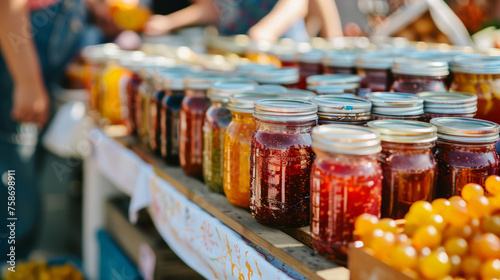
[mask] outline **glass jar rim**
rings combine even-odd
[[[367,126],[379,132],[381,136],[381,141],[401,143],[420,143],[431,142],[437,140],[437,129],[435,126],[428,123],[418,121],[402,120],[375,120],[367,123]]]
[[[380,137],[379,133],[369,128],[357,126],[340,124],[329,124],[327,125],[322,125],[314,127],[311,133],[312,143],[312,147],[323,151],[342,154],[355,155],[369,155],[381,152]]]
[[[392,71],[394,74],[398,74],[418,76],[431,76],[440,77],[449,75],[449,67],[448,63],[440,61],[425,60],[405,58],[398,58],[393,61]]]
[[[450,117],[441,117],[439,118],[434,118],[429,122],[436,126],[438,138],[448,140],[459,142],[466,142],[471,143],[476,142],[478,143],[495,141],[499,140],[500,126],[496,123],[484,120],[468,118]]]
[[[311,102],[299,100],[287,99],[263,99],[255,102],[254,113],[254,118],[266,121],[272,121],[285,122],[289,121],[302,122],[317,120],[317,105]]]

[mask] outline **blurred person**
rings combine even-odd
[[[0,212],[0,220],[7,221],[7,217],[16,217],[15,226],[15,244],[8,243],[8,236],[12,233],[5,225],[0,228],[0,259],[5,260],[10,252],[10,246],[15,246],[15,260],[26,258],[36,242],[37,227],[40,223],[40,200],[36,186],[35,159],[38,141],[38,131],[35,125],[41,130],[49,120],[50,108],[50,87],[57,82],[63,73],[65,65],[75,54],[78,47],[83,18],[83,8],[81,0],[0,0],[0,153],[0,204],[4,208]],[[15,170],[15,200],[8,199],[8,170]],[[15,201],[10,205],[14,210],[13,215],[7,212],[8,201]]]
[[[339,15],[335,1],[336,0],[309,0],[309,4],[308,13],[305,19],[306,28],[308,32],[309,36],[314,37],[320,35],[321,37],[329,39],[343,36],[341,21]]]
[[[181,10],[165,16],[161,15],[153,15],[149,21],[145,24],[144,32],[149,35],[158,35],[167,33],[184,26],[200,24],[207,24],[212,23],[217,24],[220,35],[226,35],[247,34],[253,40],[258,41],[262,40],[274,42],[279,38],[283,36],[298,41],[305,41],[309,40],[303,19],[306,15],[308,10],[308,0],[246,0],[242,1],[230,0],[194,0],[192,5]]]

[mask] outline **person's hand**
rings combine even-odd
[[[171,29],[171,25],[167,17],[168,16],[158,15],[154,15],[150,17],[150,19],[146,23],[143,30],[145,34],[154,36],[161,35],[167,33],[172,30]]]
[[[30,84],[26,85],[15,86],[13,97],[13,108],[10,116],[16,121],[22,123],[27,122],[36,123],[39,127],[43,127],[47,123],[49,115],[49,99],[47,91],[43,85],[37,85]]]

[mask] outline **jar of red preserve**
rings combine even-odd
[[[372,120],[387,120],[391,119],[400,120],[405,120],[422,121],[424,112],[423,107],[423,99],[413,94],[389,92],[373,92],[366,95],[367,99],[372,102]]]
[[[381,151],[380,141],[378,133],[365,127],[332,124],[315,127],[312,132],[313,149],[316,155],[311,172],[311,230],[312,244],[317,254],[335,259],[346,259],[348,244],[353,241],[354,222],[359,215],[367,213],[380,217],[380,210],[382,186],[382,170],[375,156]]]
[[[429,122],[431,119],[439,117],[450,117],[473,118],[477,111],[477,96],[470,94],[455,92],[422,92],[417,94],[420,98],[424,99],[424,121]]]
[[[340,93],[340,89],[343,89],[343,93],[357,94],[360,84],[361,79],[359,76],[350,74],[326,74],[322,75],[314,75],[307,78],[307,89],[312,91],[316,91],[321,86],[320,90],[324,90],[324,87],[330,86],[336,88]]]
[[[361,82],[358,96],[365,98],[366,94],[370,92],[388,92],[393,82],[393,77],[391,69],[395,57],[391,56],[386,53],[375,52],[373,53],[367,53],[359,55],[356,60],[357,73],[361,78]]]
[[[320,125],[333,124],[344,124],[364,126],[371,118],[371,102],[367,100],[358,98],[334,96],[332,95],[326,95],[322,96],[317,96],[309,100],[318,106],[318,115],[319,119],[318,121]]]
[[[435,192],[437,176],[437,165],[434,157],[433,150],[437,139],[436,132],[436,127],[427,123],[415,121],[391,120],[370,121],[367,126],[381,133],[381,138],[382,152],[377,156],[383,171],[382,205],[381,210],[382,217],[386,217],[396,219],[403,219],[413,202],[423,200],[431,202],[435,197]]]
[[[265,70],[253,71],[250,78],[262,85],[280,85],[290,89],[298,88],[299,76],[299,72],[298,68],[282,68],[278,69],[271,69]]]
[[[322,61],[323,65],[323,74],[356,74],[355,62],[357,54],[356,52],[340,51],[330,51],[324,53]]]
[[[438,127],[438,136],[437,147],[435,155],[438,165],[438,184],[437,197],[448,198],[455,195],[460,195],[463,186],[469,183],[476,183],[484,186],[485,181],[488,176],[498,174],[499,157],[495,150],[495,144],[499,138],[500,126],[495,123],[483,120],[466,118],[443,117],[431,119],[430,123]]]
[[[445,81],[449,74],[448,63],[441,61],[433,61],[402,58],[397,58],[393,64],[392,69],[394,81],[391,87],[391,91],[409,93],[416,93],[424,91],[447,91],[447,87]]]
[[[182,102],[180,113],[179,134],[179,157],[180,163],[184,171],[187,175],[198,176],[202,176],[203,172],[202,168],[203,152],[203,124],[205,119],[205,115],[210,105],[207,95],[207,90],[211,87],[213,83],[223,78],[213,74],[195,74],[184,77],[185,96]]]
[[[311,138],[310,133],[317,120],[317,106],[310,102],[295,100],[268,100],[255,101],[254,117],[257,123],[257,127],[252,137],[250,164],[250,206],[252,214],[259,223],[275,227],[301,227],[309,224],[310,182],[311,165],[314,159],[314,154],[311,148]]]
[[[306,89],[307,85],[306,80],[307,77],[314,75],[322,74],[322,66],[321,62],[322,60],[323,52],[318,50],[310,50],[310,51],[299,53],[299,73],[300,75],[298,87],[300,89]]]

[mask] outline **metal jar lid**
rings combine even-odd
[[[463,52],[457,51],[441,51],[436,50],[432,51],[423,51],[411,52],[406,55],[407,58],[419,60],[423,60],[438,61],[445,62],[449,64],[453,59],[455,57],[464,54]]]
[[[284,94],[285,98],[288,99],[301,100],[305,101],[309,101],[310,99],[311,98],[316,96],[316,94],[314,92],[305,90],[295,89],[288,89]]]
[[[331,124],[329,125],[322,125],[314,127],[311,134],[312,142],[312,146],[314,150],[317,149],[323,151],[342,154],[355,155],[372,155],[381,152],[380,137],[378,132],[368,128],[357,126],[337,124]]]
[[[488,121],[478,119],[449,117],[433,118],[430,123],[436,126],[438,131],[438,138],[440,139],[461,142],[472,143],[495,142],[499,140],[500,127],[498,124]]]
[[[177,91],[184,90],[184,77],[188,74],[178,73],[167,73],[162,75],[164,89]]]
[[[451,70],[454,72],[476,74],[500,74],[500,56],[493,56],[473,54],[466,55],[456,56],[451,63]]]
[[[297,83],[299,79],[299,72],[298,68],[290,67],[285,68],[275,69],[269,69],[261,71],[255,71],[249,76],[257,82],[261,84],[290,84]]]
[[[323,56],[323,51],[317,50],[310,50],[306,52],[299,53],[299,61],[305,63],[321,63]]]
[[[314,91],[315,91],[317,95],[328,95],[343,96],[356,97],[356,95],[352,93],[346,93],[346,91],[351,91],[354,89],[346,88],[346,85],[349,87],[351,85],[347,84],[345,85],[325,85],[314,87]]]
[[[224,79],[224,77],[218,75],[212,74],[190,74],[192,75],[187,75],[184,79],[184,86],[187,90],[188,89],[207,90],[209,88],[216,82],[222,79]]]
[[[359,88],[360,83],[361,79],[359,76],[351,74],[324,74],[322,75],[313,75],[306,78],[307,86],[308,90],[315,90],[316,87],[321,86],[331,85],[340,86],[346,90],[350,90]]]
[[[104,63],[108,60],[110,56],[114,56],[119,55],[121,51],[118,45],[112,43],[103,44],[95,45],[88,46],[82,49],[82,57],[87,61],[91,63]]]
[[[360,54],[356,59],[355,63],[357,68],[366,69],[391,69],[393,63],[396,57],[395,55],[391,55],[386,52],[370,52],[368,53]]]
[[[272,48],[270,52],[271,54],[275,56],[281,61],[290,62],[294,62],[298,60],[298,55],[295,46],[292,45],[288,46],[277,44],[275,44]]]
[[[421,92],[416,94],[418,96],[424,100],[424,111],[427,113],[450,114],[471,114],[477,112],[477,102],[478,98],[477,95],[470,94],[458,92]]]
[[[313,103],[306,101],[287,99],[267,99],[263,100],[255,101],[254,116],[255,118],[261,120],[275,122],[302,122],[317,121],[317,105]]]
[[[368,127],[372,128],[380,133],[382,141],[400,143],[425,143],[437,140],[437,129],[435,126],[428,123],[418,121],[396,120],[377,120],[375,121],[371,121],[367,123]]]
[[[223,102],[227,103],[229,100],[229,96],[233,94],[242,93],[254,89],[255,84],[251,83],[221,83],[217,82],[209,88],[207,92],[207,97],[213,102]]]
[[[357,54],[357,53],[353,52],[339,51],[332,51],[328,52],[325,52],[322,59],[323,65],[327,66],[340,67],[347,68],[351,68],[355,67],[355,62]]]
[[[276,69],[276,66],[273,64],[262,64],[254,63],[251,63],[247,64],[242,64],[237,66],[237,70],[238,74],[244,77],[251,74],[254,71],[262,71]]]
[[[366,94],[366,98],[372,102],[372,114],[391,115],[420,115],[424,113],[423,99],[415,95],[406,93],[386,92],[374,92]]]
[[[252,91],[252,92],[239,93],[231,95],[229,98],[228,108],[233,112],[253,114],[254,110],[254,103],[259,100],[268,99],[274,99],[283,98],[283,95],[275,94],[273,93],[269,94],[261,93],[257,93]]]
[[[287,92],[287,88],[279,85],[258,85],[251,91],[256,93],[273,94],[279,94]]]
[[[393,61],[392,72],[398,74],[410,75],[421,76],[447,76],[449,73],[449,66],[447,62],[439,61],[423,60],[404,58],[398,58]]]
[[[329,95],[323,96],[315,96],[309,100],[318,106],[318,114],[349,114],[370,113],[372,105],[371,102],[365,99],[345,97],[341,97]]]

